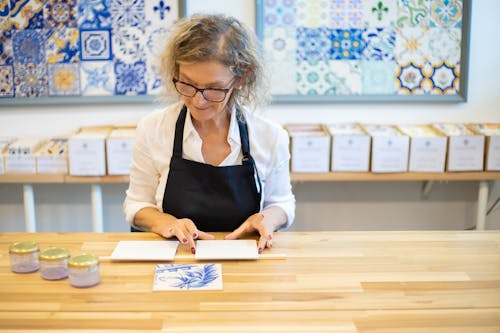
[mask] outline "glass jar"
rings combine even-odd
[[[9,247],[9,251],[10,265],[12,271],[16,273],[28,273],[37,271],[40,267],[39,260],[39,248],[38,243],[31,241],[24,241],[22,242],[17,242],[13,244]]]
[[[66,278],[68,275],[68,265],[69,251],[64,248],[51,247],[44,250],[40,253],[40,276],[47,280],[58,280]]]
[[[71,285],[75,287],[90,287],[96,285],[100,282],[99,265],[99,260],[97,256],[90,254],[83,254],[79,255],[73,256],[68,260],[69,272],[69,280]]]

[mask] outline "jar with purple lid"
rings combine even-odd
[[[80,255],[73,256],[68,260],[69,274],[69,281],[72,286],[85,288],[86,287],[91,287],[98,284],[100,281],[99,264],[99,260],[97,256],[90,254],[82,254]]]
[[[69,251],[64,248],[51,247],[46,249],[40,253],[40,276],[47,280],[60,280],[66,278],[68,275],[68,265]]]
[[[9,251],[10,265],[12,271],[16,273],[28,273],[37,271],[40,267],[39,260],[39,248],[38,243],[31,241],[24,241],[22,242],[17,242],[13,244],[9,247]]]

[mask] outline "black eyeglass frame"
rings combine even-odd
[[[172,79],[172,81],[176,90],[179,94],[183,96],[193,98],[196,94],[196,93],[200,92],[204,99],[211,102],[219,103],[225,100],[227,96],[227,94],[234,86],[237,81],[238,77],[239,76],[234,76],[230,85],[226,88],[199,88],[193,85],[180,80],[175,78]],[[209,99],[206,97],[204,93],[207,90],[211,90],[223,92],[224,94],[223,98],[219,100],[215,100]],[[178,86],[177,88],[177,83],[181,83],[185,85],[189,86],[196,90],[194,92],[192,95],[187,95],[179,91]]]

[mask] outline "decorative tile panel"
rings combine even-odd
[[[467,60],[462,58],[462,48],[467,45],[468,31],[464,26],[464,15],[469,13],[470,0],[263,0],[257,2],[258,22],[257,30],[262,41],[265,57],[270,65],[271,89],[273,95],[283,100],[334,101],[335,98],[315,98],[319,96],[359,97],[381,95],[389,99],[404,100],[404,96],[457,96],[453,101],[460,101],[464,99],[461,86],[464,75],[460,72]]]
[[[44,102],[57,101],[57,97],[74,97],[75,103],[90,100],[80,98],[87,96],[129,96],[154,95],[158,93],[161,81],[157,74],[158,58],[173,23],[180,17],[183,1],[169,0],[0,0],[0,104],[23,103],[29,99]]]

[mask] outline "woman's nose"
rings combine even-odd
[[[192,98],[192,102],[197,105],[202,105],[207,103],[208,102],[200,91],[197,91],[195,95]]]

